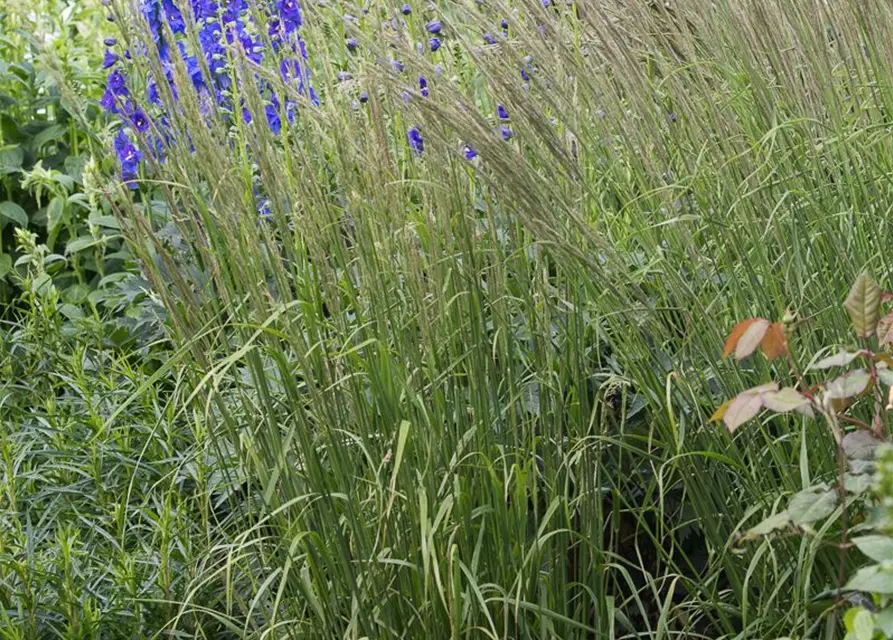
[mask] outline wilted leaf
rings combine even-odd
[[[750,326],[761,318],[752,318],[740,322],[735,325],[729,335],[724,346],[722,357],[724,358],[729,356],[735,349],[741,337]]]
[[[893,311],[880,318],[878,324],[876,331],[880,346],[884,346],[893,343]]]
[[[719,407],[711,416],[708,422],[717,422],[722,420],[729,406],[732,402],[735,398],[728,400]]]
[[[842,446],[847,458],[858,460],[873,460],[876,448],[884,442],[868,431],[861,429],[848,433],[843,439]]]
[[[859,337],[869,337],[875,333],[878,325],[881,296],[882,291],[867,272],[862,272],[855,281],[844,303],[845,308],[849,314],[854,330]]]
[[[846,366],[864,352],[850,352],[843,350],[836,354],[822,359],[808,367],[809,370],[826,369],[836,366]]]
[[[793,388],[784,388],[778,391],[767,392],[763,394],[763,406],[769,410],[781,413],[792,411],[809,404],[809,400]]]
[[[852,397],[864,391],[871,379],[870,374],[866,371],[861,369],[850,372],[827,383],[826,392],[830,398],[841,399]]]
[[[893,561],[893,538],[883,535],[876,534],[858,537],[853,539],[852,542],[860,551],[873,560],[877,562],[884,562]]]
[[[771,324],[766,331],[760,343],[760,346],[767,358],[771,361],[783,355],[787,352],[787,344],[782,325],[779,321]]]
[[[740,425],[755,417],[759,412],[762,405],[762,396],[758,393],[752,391],[748,391],[738,395],[730,402],[724,414],[723,419],[730,432],[734,433]]]
[[[758,318],[748,326],[738,341],[735,350],[735,356],[737,360],[741,360],[753,353],[762,340],[770,325],[769,321],[761,318]]]
[[[884,594],[893,594],[893,566],[889,566],[873,565],[859,570],[849,581],[844,588],[850,590]]]
[[[812,489],[807,489],[796,494],[791,498],[787,510],[793,523],[799,525],[809,523],[826,517],[834,511],[837,503],[837,495],[835,491],[831,490],[816,491]]]

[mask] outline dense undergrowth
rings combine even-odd
[[[745,535],[787,496],[839,476],[834,435],[803,415],[771,416],[734,435],[708,421],[722,400],[771,377],[787,387],[798,383],[788,361],[758,358],[738,369],[720,359],[724,338],[736,321],[753,316],[802,319],[798,343],[806,353],[852,342],[842,300],[866,264],[889,287],[891,136],[893,11],[883,2],[589,2],[304,4],[281,2],[110,3],[108,63],[100,141],[116,154],[119,183],[88,183],[93,211],[128,237],[130,252],[109,304],[65,299],[68,282],[46,275],[48,254],[20,233],[21,261],[8,275],[22,293],[4,328],[0,506],[0,627],[7,637],[490,638],[699,638],[844,637],[834,593],[867,560],[857,549],[839,553],[843,509],[803,535]],[[67,260],[100,291],[102,272]],[[130,333],[116,341],[105,328],[123,318]]]

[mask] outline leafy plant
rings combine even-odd
[[[849,639],[862,640],[893,635],[893,527],[889,506],[890,427],[888,413],[893,410],[893,360],[887,348],[893,343],[893,312],[881,316],[883,300],[893,297],[885,293],[868,273],[862,273],[855,281],[844,304],[858,342],[857,348],[840,350],[831,355],[813,358],[802,373],[794,354],[791,339],[796,323],[790,313],[777,323],[755,317],[736,324],[727,339],[722,355],[742,360],[760,349],[770,361],[781,357],[794,384],[782,388],[774,381],[742,392],[716,410],[711,420],[722,420],[731,433],[764,410],[776,415],[797,412],[809,419],[820,418],[836,440],[839,473],[836,488],[823,483],[808,487],[791,497],[785,510],[775,513],[742,536],[745,541],[781,531],[799,531],[816,535],[816,523],[837,513],[842,519],[837,598],[853,601],[853,591],[873,596],[870,609],[863,606],[850,609],[844,617]],[[876,532],[850,539],[846,515],[855,504],[861,511],[871,508],[875,490],[883,501],[875,522],[860,522],[853,531],[874,528]],[[844,585],[845,552],[853,545],[877,564],[863,567]],[[806,379],[826,370],[835,370],[836,376],[818,381]],[[866,420],[857,416],[868,413]]]

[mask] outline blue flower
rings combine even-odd
[[[130,116],[130,121],[136,130],[141,133],[145,133],[150,127],[150,121],[146,113],[142,109],[136,108]]]
[[[105,38],[103,42],[106,47],[112,47],[116,45],[118,41],[117,40],[117,39],[113,37]]]
[[[513,131],[507,126],[503,125],[500,129],[503,140],[506,141],[510,140],[514,135]]]
[[[469,145],[465,145],[463,151],[464,158],[467,160],[471,160],[479,155],[478,154],[473,147]]]
[[[300,6],[297,0],[278,0],[278,8],[287,33],[291,33],[299,28],[302,24],[302,17],[300,11]]]
[[[278,100],[274,100],[274,103],[266,106],[265,111],[266,118],[271,131],[276,136],[280,135],[282,126],[278,104]]]
[[[415,126],[409,128],[408,133],[408,140],[411,147],[415,152],[417,154],[421,154],[424,150],[424,143],[419,129]]]
[[[365,103],[367,102],[369,98],[368,93],[367,91],[363,91],[359,94],[359,98],[358,98],[360,103]]]
[[[522,78],[527,83],[530,79],[529,75],[523,66],[520,70],[520,74]]]
[[[508,23],[507,19],[503,18],[500,25],[503,30],[507,30],[509,26]]]
[[[136,185],[132,183],[137,174],[139,163],[142,159],[143,155],[133,144],[123,130],[120,130],[117,135],[114,141],[114,149],[121,165],[122,175],[124,181],[128,183],[131,188],[136,188]]]
[[[483,38],[486,44],[491,45],[495,45],[497,42],[497,40],[492,34],[488,33],[484,33]]]
[[[392,65],[395,71],[397,72],[401,72],[403,71],[405,67],[403,63],[398,60],[392,60]]]
[[[443,24],[439,21],[435,20],[427,23],[426,26],[427,31],[432,34],[439,34],[443,28]]]
[[[103,60],[102,65],[102,69],[108,69],[115,65],[120,59],[120,55],[116,54],[109,50],[106,50]]]
[[[411,7],[408,3],[404,3],[401,9],[401,13],[404,15],[410,15],[412,11]]]
[[[346,38],[345,43],[348,50],[352,52],[358,48],[358,41],[354,38]]]
[[[509,116],[507,110],[502,104],[497,104],[497,115],[499,119],[504,120],[508,120]]]
[[[428,88],[428,84],[427,80],[424,76],[420,76],[419,79],[420,92],[423,97],[428,97],[429,93]]]
[[[436,52],[441,46],[441,41],[438,37],[433,37],[429,39],[429,44],[431,52]]]

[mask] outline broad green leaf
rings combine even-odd
[[[0,175],[10,174],[18,171],[21,167],[23,162],[24,156],[22,149],[17,145],[0,146]]]
[[[831,398],[842,399],[851,397],[857,395],[865,390],[871,379],[870,374],[865,370],[860,369],[852,371],[827,383],[826,390],[827,395]]]
[[[767,409],[780,413],[792,411],[809,404],[809,400],[793,388],[784,388],[778,391],[772,391],[762,394],[763,400],[763,406]]]
[[[879,612],[875,614],[876,628],[884,634],[888,638],[893,638],[893,603]]]
[[[737,343],[735,350],[735,356],[737,360],[741,360],[752,354],[762,340],[770,326],[770,321],[761,318],[758,318],[748,326],[741,336]]]
[[[93,246],[102,242],[103,238],[97,239],[89,235],[76,238],[67,244],[65,250],[66,254],[73,254]]]
[[[14,202],[10,201],[0,202],[0,216],[15,223],[21,227],[28,227],[28,217],[23,208]]]
[[[844,477],[844,487],[847,492],[854,495],[862,495],[871,489],[873,485],[872,475],[860,474],[855,475],[847,472]]]
[[[809,523],[824,518],[833,513],[837,503],[837,495],[835,491],[831,490],[816,491],[812,489],[807,489],[796,494],[791,498],[787,510],[793,523],[797,525]]]
[[[858,460],[873,460],[876,448],[884,443],[883,441],[864,429],[860,430],[848,433],[844,437],[842,443],[843,450],[848,458]]]
[[[872,640],[874,633],[874,617],[871,612],[863,608],[859,608],[852,621],[851,631],[857,640]]]
[[[869,337],[875,333],[878,325],[882,290],[867,272],[862,272],[855,281],[844,303],[845,308],[849,314],[854,330],[859,337]]]
[[[858,570],[856,574],[851,578],[845,586],[846,589],[871,593],[888,594],[893,594],[893,566],[872,565]]]
[[[59,124],[54,124],[47,127],[35,135],[32,141],[33,148],[38,150],[45,145],[61,138],[65,135],[68,129],[66,126]]]
[[[817,370],[826,369],[837,366],[845,366],[847,365],[864,352],[850,352],[843,350],[836,354],[822,359],[808,367],[808,370]]]
[[[5,253],[0,253],[0,279],[4,278],[10,272],[12,268],[12,259],[10,255]]]
[[[50,202],[47,208],[47,228],[51,233],[59,224],[63,223],[64,209],[65,200],[60,197],[55,197]]]
[[[858,537],[853,539],[852,542],[860,551],[873,560],[877,562],[893,562],[893,537],[877,534]]]

